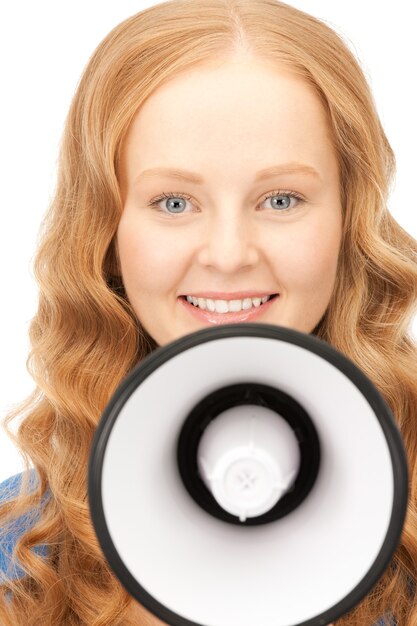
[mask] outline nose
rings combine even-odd
[[[211,216],[210,222],[203,237],[203,241],[199,251],[199,261],[203,266],[214,267],[220,272],[226,274],[232,274],[244,267],[257,265],[259,258],[258,233],[255,225],[249,220],[245,220],[240,210],[233,213],[225,211],[220,211],[215,215]]]

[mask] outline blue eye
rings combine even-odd
[[[185,200],[190,200],[191,202],[192,198],[183,194],[173,193],[164,194],[158,197],[154,200],[150,202],[150,206],[155,206],[159,204],[159,202],[166,199],[170,201],[165,205],[170,208],[174,212],[171,214],[178,214],[178,213],[182,214],[181,207],[177,205],[185,205]],[[164,208],[159,210],[164,211]]]
[[[192,197],[188,195],[176,192],[164,193],[149,202],[147,206],[155,207],[164,214],[171,216],[184,214],[183,208],[185,208],[185,200],[192,201]],[[273,191],[264,196],[259,204],[270,198],[278,199],[272,203],[274,207],[272,210],[277,213],[287,213],[291,211],[296,207],[291,206],[291,199],[297,200],[296,206],[306,201],[296,192],[288,191]],[[169,200],[169,203],[165,203],[165,208],[161,208],[157,205],[164,200]]]

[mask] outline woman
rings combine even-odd
[[[111,395],[132,367],[158,346],[208,325],[236,320],[225,306],[244,307],[244,320],[251,321],[249,296],[258,297],[252,305],[261,307],[260,297],[279,294],[257,319],[317,335],[353,360],[381,391],[397,420],[407,449],[411,484],[408,513],[399,547],[380,581],[355,609],[334,623],[340,626],[366,626],[378,623],[412,626],[417,621],[417,607],[413,606],[417,568],[417,531],[415,486],[417,438],[414,422],[417,399],[417,350],[410,331],[417,300],[417,242],[396,223],[385,206],[396,163],[376,111],[371,92],[359,65],[342,40],[321,21],[275,0],[174,0],[147,9],[119,24],[100,44],[87,65],[70,108],[62,143],[56,192],[45,220],[34,271],[40,286],[39,307],[29,329],[32,348],[28,365],[38,389],[5,420],[25,415],[14,441],[35,467],[3,485],[3,504],[0,508],[3,548],[0,618],[1,625],[130,625],[163,623],[128,596],[108,566],[92,529],[87,498],[87,466],[94,430]],[[163,167],[177,172],[148,172]]]

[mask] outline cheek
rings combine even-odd
[[[311,293],[316,297],[320,294],[325,295],[332,289],[336,274],[338,256],[340,245],[340,228],[338,223],[325,227],[321,223],[305,225],[286,240],[286,245],[282,245],[277,248],[276,262],[278,274],[282,276],[289,289],[298,288]]]
[[[137,294],[138,291],[152,293],[156,287],[158,291],[163,291],[171,285],[182,256],[175,247],[175,240],[159,236],[149,224],[135,222],[126,215],[121,220],[118,228],[117,237],[122,276],[127,291],[134,289]]]
[[[321,285],[322,295],[327,300],[330,296],[333,289],[337,274],[338,259],[341,240],[341,231],[338,227],[328,231],[325,236],[321,235],[322,240],[322,244],[312,249],[311,253],[312,257],[312,271],[317,288]],[[316,293],[319,293],[318,288]]]

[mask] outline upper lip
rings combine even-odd
[[[202,293],[188,293],[183,295],[186,295],[198,298],[220,299],[229,300],[237,300],[247,298],[260,298],[271,295],[274,295],[276,292],[267,291],[263,292],[250,291],[229,293],[223,292],[215,292],[210,291]]]

